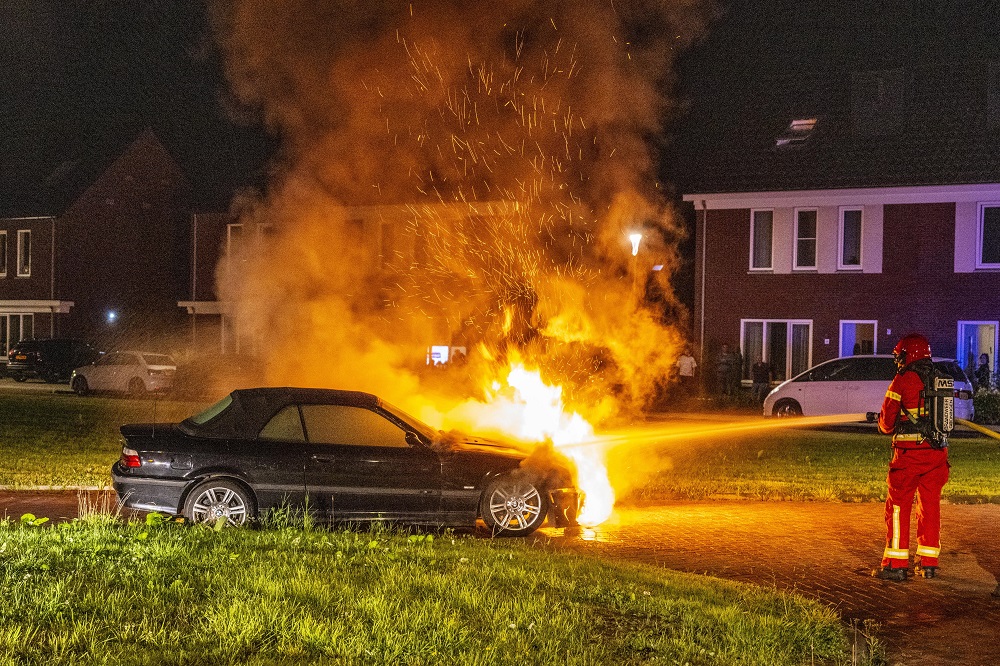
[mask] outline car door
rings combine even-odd
[[[853,357],[848,386],[848,394],[847,413],[864,413],[872,411],[876,412],[880,411],[887,389],[896,373],[895,361],[889,357]]]
[[[298,406],[288,405],[275,414],[261,430],[255,443],[246,445],[246,459],[245,469],[257,497],[258,507],[261,511],[280,506],[286,506],[297,509],[302,508],[306,505],[305,468],[306,450],[305,437]]]
[[[818,365],[793,383],[794,389],[803,414],[807,416],[838,414],[845,413],[847,405],[847,383],[845,373],[847,366],[847,359],[835,359]]]
[[[344,405],[300,405],[307,439],[306,484],[310,503],[334,520],[369,520],[388,518],[414,521],[433,520],[439,511],[441,491],[441,463],[438,455],[395,421],[382,414],[363,407]]]
[[[120,354],[113,352],[105,355],[98,359],[93,366],[86,370],[85,376],[90,390],[97,391],[106,391],[113,390],[113,380],[115,370]]]

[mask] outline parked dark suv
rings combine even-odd
[[[51,383],[68,380],[74,369],[94,362],[100,356],[91,346],[82,340],[71,339],[22,340],[11,348],[8,355],[7,374],[17,381],[22,382],[31,377],[36,377]]]

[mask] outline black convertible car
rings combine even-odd
[[[520,465],[528,454],[497,443],[438,432],[370,394],[350,391],[290,388],[238,389],[203,412],[176,424],[141,424],[121,426],[124,443],[121,458],[112,468],[114,487],[125,507],[184,515],[189,521],[217,523],[224,516],[230,525],[240,525],[277,506],[307,507],[328,521],[360,521],[393,520],[412,524],[472,526],[479,516],[495,534],[526,535],[539,527],[550,513],[557,524],[572,522],[579,499],[565,469],[529,470]]]

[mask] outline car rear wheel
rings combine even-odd
[[[512,475],[506,475],[493,480],[487,486],[481,499],[480,512],[486,525],[494,535],[505,536],[524,536],[536,530],[544,521],[549,509],[549,501],[546,493],[529,480]]]
[[[84,396],[89,392],[89,387],[86,379],[82,376],[78,376],[73,379],[71,389],[79,396]]]
[[[800,405],[795,400],[785,399],[786,400],[781,400],[776,403],[773,410],[773,415],[779,417],[793,417],[802,416],[802,410]]]
[[[13,379],[17,382],[25,382],[27,378],[27,376],[23,374],[19,373],[15,373],[11,375]]]
[[[136,377],[130,380],[127,392],[130,397],[137,398],[145,397],[146,391],[145,384],[141,379]]]
[[[222,519],[226,526],[242,526],[254,517],[254,506],[248,492],[237,483],[224,480],[208,480],[192,490],[185,503],[184,516],[193,523],[207,523],[215,525]]]

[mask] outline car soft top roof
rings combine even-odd
[[[258,388],[233,390],[229,395],[231,403],[215,416],[202,423],[196,423],[190,417],[179,424],[179,429],[189,435],[214,438],[254,438],[271,418],[283,408],[291,404],[326,404],[354,406],[373,409],[381,405],[379,398],[368,393],[330,389],[316,389],[281,387],[277,388]]]

